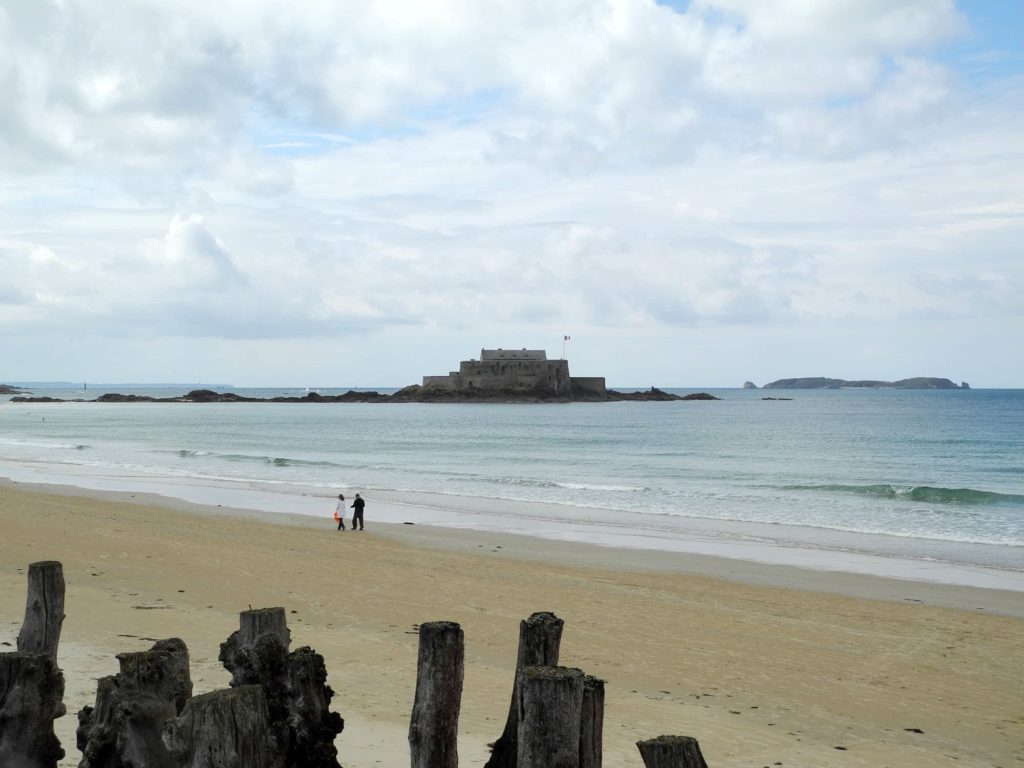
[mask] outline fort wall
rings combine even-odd
[[[480,358],[461,362],[459,370],[446,376],[424,376],[422,386],[426,388],[441,389],[451,392],[466,393],[481,391],[521,392],[568,399],[577,396],[588,398],[604,398],[607,393],[604,377],[570,377],[567,360],[547,360],[545,350],[499,350],[481,350]]]

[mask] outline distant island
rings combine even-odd
[[[492,350],[482,349],[479,358],[461,362],[459,370],[444,376],[424,376],[421,384],[408,386],[392,394],[382,394],[375,391],[349,391],[340,395],[322,395],[313,391],[301,397],[252,398],[229,392],[219,392],[209,389],[196,389],[181,397],[159,398],[142,395],[106,393],[89,402],[271,402],[454,403],[510,403],[715,400],[720,399],[705,392],[679,395],[656,388],[635,392],[621,392],[607,388],[604,377],[574,377],[569,375],[568,360],[548,360],[544,350]],[[61,398],[17,396],[10,402],[64,402]]]
[[[808,377],[780,379],[764,385],[763,389],[827,389],[860,388],[923,389],[970,389],[968,382],[963,382],[959,385],[947,378],[917,377],[893,381],[867,380],[847,380],[822,377]],[[748,382],[743,387],[747,388]]]
[[[17,395],[24,394],[25,391],[8,385],[0,384],[0,395]]]

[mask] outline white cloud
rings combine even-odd
[[[785,327],[792,323],[898,323],[929,315],[1020,328],[1015,297],[1024,287],[1017,245],[1022,237],[1020,80],[1006,79],[974,91],[936,52],[967,27],[963,15],[947,0],[767,1],[695,0],[683,14],[644,0],[377,2],[323,2],[294,7],[278,0],[95,3],[42,1],[0,4],[0,317],[21,333],[52,335],[69,332],[197,339],[336,339],[345,345],[391,334],[453,334],[462,339],[496,326],[512,336],[568,326],[609,334]]]

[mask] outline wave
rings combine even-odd
[[[822,485],[797,485],[781,486],[781,490],[847,493],[882,498],[920,502],[968,506],[999,504],[1024,504],[1024,495],[999,493],[968,488],[953,488],[888,484],[857,485],[826,484]]]
[[[516,477],[497,477],[490,479],[490,482],[501,485],[509,485],[542,488],[558,488],[572,490],[585,490],[607,492],[642,492],[649,489],[638,486],[565,482]]]
[[[207,452],[182,449],[175,453],[183,458],[209,456],[228,461],[237,462],[267,464],[277,467],[302,466],[337,467],[343,466],[334,462],[326,461],[306,460],[288,457],[278,457],[261,455],[241,454],[216,454]]]
[[[0,445],[6,445],[14,447],[22,447],[65,450],[85,450],[91,448],[89,444],[73,443],[47,442],[39,440],[28,440],[13,438],[0,438]]]

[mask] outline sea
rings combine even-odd
[[[130,493],[150,493],[204,505],[329,519],[337,493],[364,495],[368,521],[414,523],[699,554],[1024,590],[1024,390],[770,390],[708,389],[718,401],[632,402],[552,404],[178,403],[13,403],[0,396],[0,476],[11,481]],[[108,390],[32,389],[33,395],[91,399]],[[230,390],[252,397],[305,396],[306,388]],[[108,391],[166,397],[184,394],[185,388],[122,388]]]

